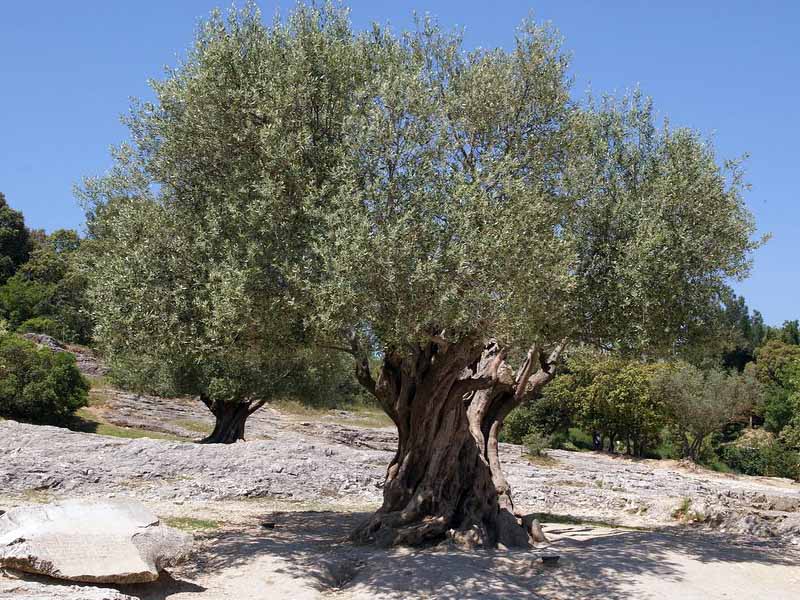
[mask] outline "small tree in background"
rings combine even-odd
[[[721,431],[725,426],[740,420],[746,420],[747,416],[760,401],[762,388],[751,373],[727,373],[717,370],[704,373],[695,367],[686,363],[680,363],[660,372],[653,380],[654,393],[666,407],[670,426],[674,437],[678,440],[682,456],[696,462],[701,458],[704,446],[711,434]]]
[[[31,232],[32,246],[28,261],[21,265],[16,272],[0,289],[0,309],[12,328],[21,332],[45,333],[63,341],[85,343],[91,340],[91,319],[86,302],[87,279],[78,266],[81,241],[76,232],[71,230],[58,230],[50,234],[39,231]]]
[[[601,448],[607,440],[609,452],[616,452],[618,442],[623,445],[626,453],[636,456],[642,456],[660,443],[660,433],[666,422],[666,412],[663,400],[652,392],[651,382],[666,366],[662,364],[645,364],[618,358],[593,356],[584,358],[570,365],[577,383],[574,389],[577,408],[577,419],[585,431],[599,435]]]
[[[339,160],[342,125],[350,109],[354,85],[367,74],[345,18],[337,12],[300,8],[287,21],[265,26],[253,4],[241,11],[232,11],[227,19],[216,13],[202,25],[187,61],[152,85],[157,101],[135,104],[128,120],[133,144],[115,150],[116,165],[107,177],[88,180],[79,192],[85,202],[90,236],[87,270],[92,279],[89,294],[97,321],[96,334],[99,346],[114,365],[139,363],[138,374],[157,373],[161,384],[178,392],[197,395],[216,417],[216,426],[206,442],[232,442],[243,438],[246,419],[272,397],[283,392],[304,366],[305,356],[298,352],[303,336],[303,295],[292,290],[289,276],[294,269],[313,267],[307,234],[312,207],[330,194],[332,166]]]

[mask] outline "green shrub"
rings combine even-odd
[[[61,424],[67,421],[76,410],[87,405],[89,385],[80,373],[71,354],[51,351],[45,348],[40,349],[34,344],[15,335],[8,334],[0,337],[0,416],[38,423]]]
[[[17,329],[17,333],[34,333],[45,334],[60,340],[63,339],[64,327],[52,319],[45,317],[34,317],[23,322]]]
[[[536,430],[533,430],[524,436],[522,440],[523,445],[527,454],[533,456],[541,456],[544,450],[549,447],[547,436]]]
[[[560,431],[552,434],[547,437],[548,448],[553,449],[566,449],[573,450],[578,449],[570,442],[570,437],[568,432]]]
[[[519,406],[511,412],[505,420],[502,435],[502,441],[520,444],[525,436],[535,430],[547,436],[551,436],[552,448],[561,448],[568,440],[568,431],[571,426],[575,409],[571,397],[571,391],[572,381],[569,375],[563,375],[556,378],[546,390],[544,395],[531,404]]]
[[[757,447],[744,447],[733,445],[725,445],[720,452],[720,458],[729,466],[739,472],[750,475],[785,477],[800,480],[800,454],[789,449],[779,441],[773,441],[765,445]]]
[[[505,418],[501,436],[501,441],[517,444],[523,444],[525,436],[535,431],[537,423],[537,415],[531,406],[524,405],[516,408]]]

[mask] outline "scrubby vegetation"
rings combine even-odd
[[[535,403],[521,406],[508,416],[504,433],[506,441],[524,444],[526,439],[548,448],[584,449],[591,448],[657,458],[685,458],[719,470],[731,470],[747,474],[800,478],[800,393],[800,346],[779,340],[794,341],[794,321],[781,328],[762,327],[762,342],[741,365],[741,371],[725,368],[731,351],[703,356],[704,369],[684,361],[664,360],[650,363],[589,352],[576,353],[565,362],[560,373]],[[749,320],[743,320],[742,330],[731,331],[734,340],[741,340],[753,327]],[[738,298],[735,306],[744,305]]]
[[[67,342],[89,343],[92,335],[92,320],[86,305],[86,277],[83,272],[80,252],[81,240],[75,231],[69,230],[58,230],[50,234],[26,229],[21,213],[12,210],[7,206],[4,196],[0,196],[0,277],[0,318],[4,318],[11,329],[23,333],[43,333]]]

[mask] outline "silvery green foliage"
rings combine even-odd
[[[756,227],[742,199],[743,177],[739,162],[727,162],[723,169],[717,165],[712,146],[692,130],[656,126],[651,102],[637,93],[618,102],[607,98],[598,106],[592,106],[580,115],[581,149],[567,167],[565,180],[576,201],[570,227],[577,248],[575,273],[578,284],[575,309],[581,315],[576,324],[587,341],[620,348],[675,349],[713,333],[730,280],[746,277],[750,266],[749,253],[759,244],[751,239]]]
[[[346,157],[341,170],[342,185],[325,210],[327,226],[319,248],[325,262],[322,283],[311,290],[319,299],[316,319],[333,330],[356,327],[370,332],[394,347],[444,330],[449,337],[476,334],[529,340],[546,332],[549,317],[563,318],[565,303],[575,284],[569,276],[572,243],[560,233],[567,206],[558,193],[560,174],[570,144],[568,94],[565,82],[566,59],[560,54],[555,34],[527,23],[520,29],[515,50],[462,52],[460,38],[443,34],[427,20],[414,32],[398,37],[376,27],[365,43],[369,46],[371,76],[357,96],[353,113],[347,121]]]
[[[156,101],[136,104],[128,118],[133,141],[116,151],[116,165],[107,177],[88,181],[83,189],[96,246],[92,293],[98,316],[97,336],[108,349],[157,359],[194,382],[219,383],[223,396],[245,395],[238,382],[259,381],[285,357],[287,345],[302,328],[304,339],[341,346],[340,338],[358,331],[378,349],[401,348],[434,335],[448,340],[493,338],[519,349],[563,340],[640,351],[672,350],[692,339],[713,317],[726,280],[746,275],[754,225],[741,199],[742,179],[736,163],[726,171],[717,165],[712,147],[693,132],[657,126],[650,103],[637,96],[580,107],[570,102],[566,59],[555,31],[524,22],[511,49],[464,51],[460,36],[443,33],[431,20],[421,20],[414,31],[397,35],[379,25],[362,34],[352,33],[345,10],[299,6],[287,19],[265,26],[253,6],[205,21],[186,60],[153,85]]]
[[[349,90],[358,75],[358,62],[350,58],[356,49],[343,12],[300,8],[286,21],[264,26],[257,10],[250,5],[225,17],[215,14],[200,27],[194,47],[183,64],[169,70],[163,80],[151,82],[157,100],[134,104],[128,119],[132,142],[115,151],[115,166],[106,177],[87,180],[80,193],[87,206],[89,230],[93,237],[91,296],[97,317],[97,339],[111,357],[137,358],[159,371],[166,367],[179,389],[231,401],[262,394],[291,368],[293,349],[303,318],[292,306],[294,296],[284,272],[307,255],[307,234],[313,206],[325,191],[331,163],[335,162]]]
[[[609,348],[651,352],[672,351],[688,343],[712,324],[727,280],[747,274],[754,223],[741,198],[742,180],[737,163],[718,167],[712,147],[692,131],[656,126],[651,104],[639,96],[578,107],[568,101],[567,63],[556,34],[527,22],[518,31],[514,49],[464,52],[459,37],[444,34],[428,20],[414,32],[398,36],[376,27],[368,39],[371,76],[357,95],[355,107],[348,119],[340,187],[324,208],[325,234],[317,241],[324,273],[309,291],[318,299],[313,320],[329,331],[360,330],[378,338],[381,347],[398,348],[443,332],[446,339],[493,337],[513,347],[546,346],[564,338]]]

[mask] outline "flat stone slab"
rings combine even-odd
[[[193,539],[189,534],[161,524],[158,518],[137,501],[120,499],[104,501],[75,500],[58,503],[15,508],[0,516],[0,567],[4,567],[70,581],[101,583],[137,583],[155,581],[162,569],[173,565],[188,554]]]
[[[66,584],[56,585],[10,579],[0,578],[0,600],[18,600],[22,598],[30,600],[136,600],[136,598],[121,593],[113,589],[94,587],[88,587]]]

